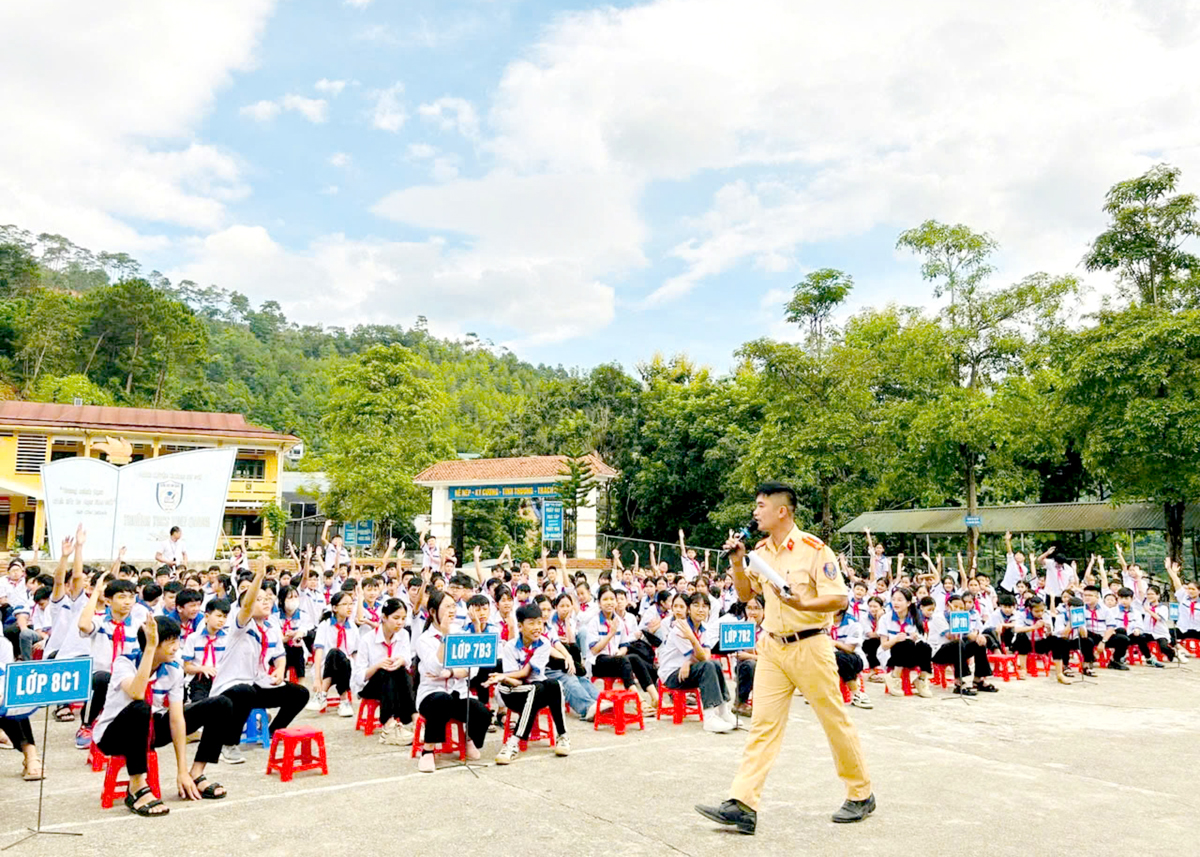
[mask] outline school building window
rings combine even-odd
[[[261,480],[265,479],[265,460],[261,459],[247,458],[237,458],[235,462],[233,473],[233,479],[254,480]]]
[[[231,515],[224,518],[224,530],[229,537],[239,537],[243,535],[250,537],[261,537],[263,533],[263,521],[256,516],[248,515]]]
[[[48,438],[44,435],[20,434],[17,437],[17,450],[15,470],[18,473],[39,473],[42,464],[46,463],[46,451]]]

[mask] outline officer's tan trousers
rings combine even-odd
[[[838,776],[844,781],[850,800],[866,799],[872,792],[857,732],[847,714],[841,693],[832,641],[827,634],[818,634],[785,646],[764,632],[760,639],[754,682],[751,728],[741,764],[731,787],[730,796],[756,810],[766,778],[780,750],[795,689],[801,690],[825,732],[833,755]]]

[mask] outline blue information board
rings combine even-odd
[[[960,635],[969,633],[970,629],[970,616],[969,612],[961,611],[956,612],[951,612],[947,614],[950,633]]]
[[[5,706],[9,709],[30,706],[58,705],[86,701],[90,693],[92,661],[90,657],[73,659],[17,662],[8,665],[5,675]]]
[[[499,636],[495,634],[455,634],[447,636],[444,666],[450,668],[493,667],[499,659]]]
[[[561,501],[545,501],[543,505],[542,528],[542,541],[563,541],[563,505]]]
[[[747,650],[755,648],[756,636],[756,625],[752,622],[730,622],[720,624],[719,646],[722,652]]]
[[[965,526],[977,528],[981,526],[982,522],[981,516],[975,515],[969,515],[964,517]]]
[[[490,486],[452,486],[448,488],[449,499],[453,501],[482,500],[494,500],[520,498],[555,497],[559,496],[559,487],[557,483],[547,484],[517,484]]]
[[[1180,614],[1180,606],[1178,602],[1170,602],[1168,606],[1168,612],[1170,621],[1177,622]]]
[[[1070,610],[1070,623],[1072,629],[1076,629],[1083,628],[1086,623],[1085,607],[1072,607]]]

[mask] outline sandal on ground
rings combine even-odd
[[[74,711],[68,706],[64,706],[57,708],[54,712],[54,717],[57,722],[67,723],[70,722],[74,722],[75,718]]]
[[[125,802],[128,809],[135,814],[144,817],[158,817],[168,815],[170,810],[164,806],[163,801],[157,798],[141,806],[137,806],[136,802],[147,794],[152,794],[152,789],[146,785],[135,793],[126,795]],[[159,807],[163,807],[161,812],[153,811]]]
[[[29,764],[25,766],[22,776],[23,780],[29,782],[35,782],[44,779],[44,774],[40,761],[35,764],[32,770]]]
[[[203,774],[192,781],[198,788],[202,799],[209,799],[211,800],[222,799],[227,796],[227,792],[221,784],[208,781],[207,776]],[[206,788],[200,789],[201,784],[207,782],[210,784]],[[218,789],[222,790],[218,795],[217,791]]]
[[[978,692],[993,693],[999,691],[994,685],[983,683],[976,683],[973,688]]]

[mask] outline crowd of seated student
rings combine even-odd
[[[104,570],[84,566],[85,531],[63,542],[62,558],[53,576],[14,563],[5,578],[6,638],[0,642],[0,673],[17,653],[61,658],[92,655],[92,692],[76,735],[77,747],[125,756],[132,782],[127,806],[138,815],[161,815],[169,810],[144,788],[147,748],[174,745],[180,797],[220,800],[227,790],[210,778],[212,764],[242,764],[241,737],[252,709],[274,710],[270,730],[287,727],[305,708],[324,713],[330,693],[337,693],[337,715],[353,716],[352,696],[379,702],[380,744],[408,745],[422,720],[420,772],[436,771],[436,749],[455,720],[465,724],[467,759],[479,759],[487,738],[511,711],[515,727],[494,758],[499,765],[514,762],[544,707],[551,712],[558,756],[570,753],[564,709],[589,722],[605,707],[592,680],[617,680],[652,709],[658,687],[697,690],[707,732],[726,733],[751,712],[756,650],[720,652],[720,625],[749,620],[761,635],[763,597],[738,603],[729,574],[714,575],[692,553],[679,574],[654,561],[649,569],[622,567],[618,554],[594,587],[581,572],[571,578],[564,555],[536,570],[505,555],[485,572],[477,550],[472,575],[430,539],[423,542],[424,569],[402,569],[393,561],[378,574],[360,571],[353,556],[322,566],[322,551],[305,550],[294,575],[268,567],[226,575],[216,565],[198,573],[181,568],[140,571],[118,559]],[[1000,589],[972,568],[947,574],[940,556],[911,573],[875,548],[864,575],[841,561],[852,597],[830,627],[837,670],[853,706],[873,707],[860,676],[886,684],[890,693],[903,699],[902,670],[912,670],[914,695],[928,699],[935,665],[951,670],[956,694],[992,693],[990,653],[1047,654],[1058,682],[1071,683],[1073,652],[1089,676],[1103,653],[1109,669],[1125,670],[1127,651],[1135,645],[1156,668],[1155,649],[1169,660],[1186,658],[1178,639],[1200,639],[1200,591],[1167,564],[1179,613],[1174,620],[1160,589],[1118,551],[1122,577],[1109,580],[1103,558],[1092,557],[1083,575],[1053,548],[1037,557],[1041,572],[1011,548]],[[445,637],[455,633],[495,633],[501,642],[496,664],[480,669],[445,668]],[[42,770],[28,720],[5,716],[0,698],[0,731],[25,757],[24,777],[38,780]],[[950,614],[967,614],[966,632],[951,631]],[[188,738],[199,739],[192,763],[186,763]],[[1083,609],[1084,627],[1071,624],[1072,607]],[[61,707],[55,718],[73,720],[71,707]],[[728,684],[720,659],[729,660],[732,678]]]

